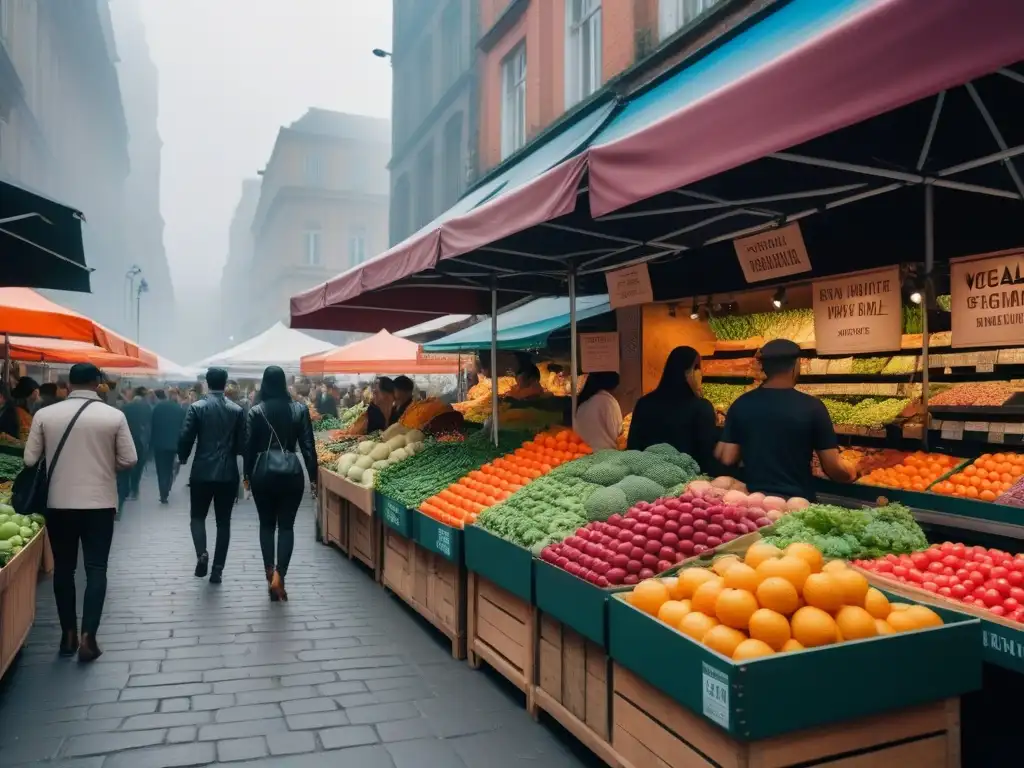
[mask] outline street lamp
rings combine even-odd
[[[127,319],[131,320],[131,301],[135,291],[135,278],[142,273],[142,269],[137,264],[133,264],[125,274],[125,278],[128,285],[127,299],[125,308]]]
[[[382,58],[392,58],[393,54],[380,48],[376,48],[371,51],[375,57]]]
[[[143,293],[148,293],[149,290],[148,283],[145,278],[141,278],[136,295],[136,342],[140,342],[140,335],[141,317],[140,313],[141,303],[141,297]]]

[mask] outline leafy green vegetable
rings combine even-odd
[[[875,508],[851,509],[831,505],[815,504],[784,516],[774,524],[772,535],[765,538],[767,542],[783,548],[794,542],[806,542],[814,545],[827,557],[848,559],[855,558],[875,558],[890,553],[898,554],[911,552],[927,548],[927,539],[908,508],[900,504],[895,503]]]
[[[0,454],[0,479],[7,480],[14,480],[24,467],[24,463],[21,457],[7,454]]]

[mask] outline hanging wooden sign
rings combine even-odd
[[[634,305],[647,304],[653,302],[653,292],[647,263],[642,263],[611,272],[605,272],[609,298],[609,304],[612,309]]]
[[[816,352],[823,355],[873,353],[900,350],[902,323],[900,271],[898,265],[888,268],[857,273],[827,280],[817,281],[812,284]]]
[[[1024,251],[1017,250],[988,255],[965,257],[950,260],[952,347],[967,347],[1012,346],[1024,344]]]
[[[810,271],[811,266],[798,222],[786,226],[732,241],[746,281],[750,283],[769,280]]]

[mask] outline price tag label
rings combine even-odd
[[[975,366],[975,373],[990,373],[994,372],[994,363],[982,363]]]
[[[966,422],[964,429],[969,432],[987,432],[989,429],[989,423],[983,422]]]
[[[963,422],[958,422],[948,421],[943,423],[943,426],[941,432],[941,436],[943,439],[954,440],[963,440],[964,425]]]
[[[1005,425],[1005,433],[1009,435],[1024,435],[1024,423],[1009,423]]]
[[[391,527],[399,530],[403,529],[405,521],[405,509],[395,501],[387,497],[382,497],[381,515],[385,523]]]
[[[943,428],[944,422],[938,419],[931,419],[929,426],[929,429],[934,430],[940,430]]]
[[[1005,440],[1005,432],[1000,432],[990,431],[987,438],[988,442],[993,443],[1002,444]]]
[[[436,541],[435,544],[438,552],[449,558],[452,558],[452,534],[450,529],[442,526],[438,528]]]
[[[702,710],[704,716],[724,728],[729,729],[730,714],[728,677],[724,673],[706,663],[702,663],[702,681],[703,685],[702,698]]]

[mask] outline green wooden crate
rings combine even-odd
[[[376,512],[384,524],[406,538],[411,539],[415,537],[415,527],[417,519],[423,517],[417,511],[409,509],[399,502],[376,492]]]
[[[603,648],[607,648],[607,605],[612,589],[598,587],[538,558],[534,563],[534,576],[536,605],[543,611]]]
[[[724,728],[738,741],[754,741],[826,724],[846,721],[960,695],[982,688],[981,622],[957,612],[937,609],[945,622],[944,626],[771,656],[741,663],[733,662],[627,603],[620,592],[609,599],[609,653],[612,658],[685,707]]]
[[[463,564],[464,543],[464,534],[463,530],[446,525],[426,515],[415,513],[416,520],[414,538],[418,544],[458,565]]]
[[[533,557],[530,551],[491,534],[477,525],[465,527],[464,534],[464,551],[467,570],[476,573],[530,604],[534,605]]]
[[[899,502],[909,507],[956,516],[1005,524],[1024,525],[1024,509],[988,502],[983,502],[924,492],[911,491],[858,484],[843,484],[815,478],[815,487],[818,492],[860,500],[873,503],[880,497],[884,497],[894,502]]]

